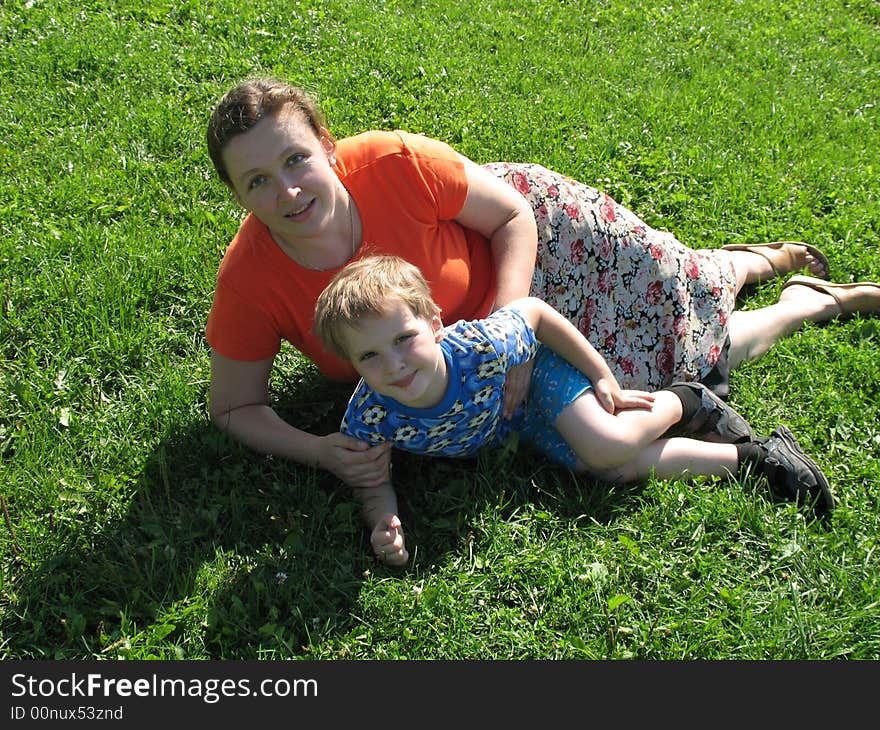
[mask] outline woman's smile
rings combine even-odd
[[[311,209],[315,202],[314,198],[303,206],[294,211],[285,214],[284,217],[290,219],[300,219],[303,215],[305,213]]]

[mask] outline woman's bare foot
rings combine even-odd
[[[815,315],[808,317],[816,321],[825,321],[838,316],[848,317],[857,313],[868,315],[880,313],[880,284],[872,282],[858,282],[843,284],[838,284],[807,276],[793,276],[784,286],[779,298],[780,302],[797,302],[804,306],[806,311],[820,313],[818,319]]]
[[[819,249],[809,244],[793,241],[781,241],[772,243],[756,244],[731,244],[723,246],[724,250],[730,251],[734,259],[734,266],[744,284],[754,284],[785,274],[806,270],[813,276],[826,280],[830,272],[827,259]]]

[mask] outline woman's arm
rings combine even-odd
[[[537,226],[532,208],[525,198],[510,186],[472,161],[462,156],[468,184],[468,191],[464,206],[455,220],[463,226],[477,231],[489,239],[496,270],[497,287],[494,310],[512,301],[529,296],[537,252]],[[532,370],[531,362],[511,369],[506,376],[504,390],[503,417],[509,419],[526,397]]]
[[[526,199],[510,186],[469,159],[462,157],[468,184],[468,191],[464,205],[455,220],[465,227],[479,232],[489,240],[496,269],[497,292],[495,305],[496,309],[512,301],[529,295],[537,251],[537,227],[533,211]]]
[[[281,419],[268,403],[268,386],[273,358],[250,362],[229,359],[212,350],[211,362],[210,414],[213,422],[219,429],[255,451],[271,454],[311,466],[327,469],[345,482],[362,486],[377,486],[387,479],[387,469],[390,462],[390,445],[382,445],[370,448],[368,444],[340,433],[318,436],[296,428]]]

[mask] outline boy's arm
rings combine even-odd
[[[388,565],[403,566],[408,561],[408,553],[405,547],[402,525],[397,513],[397,503],[396,494],[391,483],[389,473],[389,481],[378,487],[354,487],[354,498],[360,503],[362,516],[371,533],[371,544],[377,557]]]
[[[403,538],[403,527],[397,514],[397,497],[390,481],[381,487],[355,487],[354,496],[361,504],[361,513],[370,530],[370,543],[377,558],[388,565],[405,565],[409,557]]]
[[[614,378],[604,358],[578,329],[561,314],[545,302],[535,297],[525,297],[509,304],[521,312],[534,331],[537,338],[540,342],[571,363],[593,381],[603,378]]]
[[[408,554],[404,546],[404,538],[401,523],[397,513],[398,509],[396,494],[391,481],[391,464],[390,459],[385,468],[384,479],[377,485],[360,484],[350,482],[356,501],[360,504],[362,518],[371,532],[370,538],[374,553],[381,560],[387,564],[398,566],[404,565],[408,559]],[[360,439],[367,443],[372,443],[376,440],[382,440],[382,434],[376,432],[374,427],[365,425],[350,401],[340,425],[340,432],[348,436]],[[389,441],[383,442],[390,446]]]
[[[390,515],[396,515],[398,508],[396,494],[389,478],[385,483],[376,487],[361,487],[355,486],[353,490],[356,501],[360,504],[362,517],[368,528],[372,529]]]
[[[596,394],[604,408],[612,413],[621,408],[644,407],[653,401],[653,397],[639,391],[622,391],[605,359],[579,330],[561,314],[542,300],[532,297],[517,300],[509,305],[519,310],[535,332],[537,339],[582,372],[592,381]]]

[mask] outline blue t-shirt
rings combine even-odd
[[[344,433],[373,444],[390,441],[397,447],[415,453],[448,457],[471,457],[482,447],[502,443],[512,430],[518,430],[525,410],[520,406],[510,421],[502,418],[503,387],[508,370],[527,361],[537,353],[539,344],[532,328],[517,309],[505,306],[482,320],[457,322],[444,328],[444,336],[440,343],[447,364],[449,383],[444,399],[433,408],[413,408],[377,393],[361,379],[349,402],[340,429]]]

